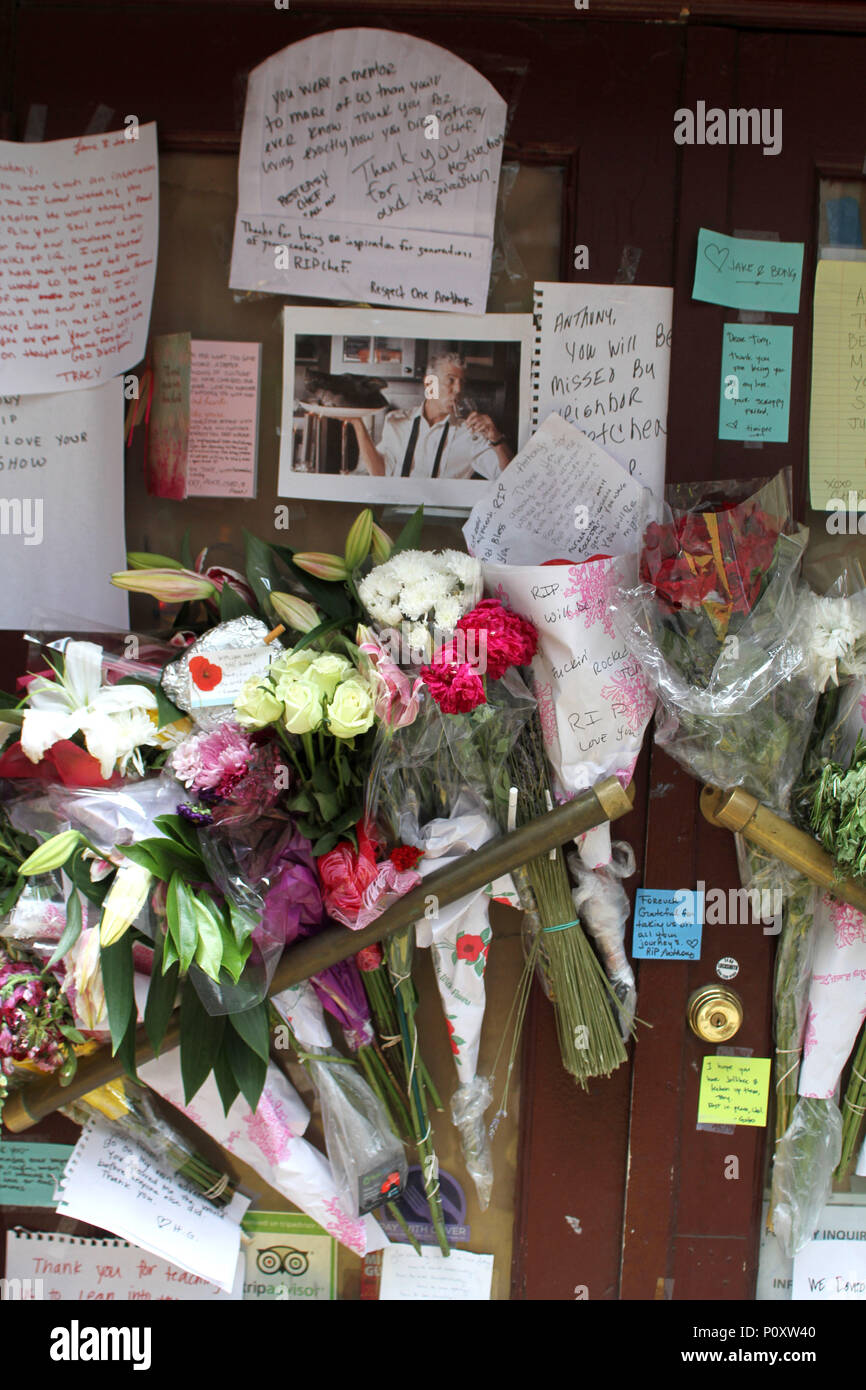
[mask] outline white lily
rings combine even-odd
[[[156,698],[146,687],[138,685],[103,686],[102,681],[102,648],[94,643],[69,641],[66,646],[64,675],[53,682],[39,677],[31,683],[28,691],[29,707],[25,713],[21,733],[21,747],[31,762],[37,763],[55,742],[82,731],[89,752],[98,759],[103,778],[110,778],[120,757],[123,771],[140,744],[151,740],[155,728],[146,711],[157,708]]]

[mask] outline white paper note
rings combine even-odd
[[[126,567],[124,532],[123,399],[121,377],[91,390],[28,396],[0,396],[0,629],[24,629],[35,627],[87,631],[128,628],[128,595],[110,586],[109,575]]]
[[[137,364],[145,354],[155,271],[158,226],[158,193],[156,127],[153,123],[137,128],[137,140],[119,132],[41,143],[0,142],[0,392],[38,393],[93,386]]]
[[[538,565],[554,559],[582,560],[597,555],[619,555],[635,549],[643,526],[655,513],[654,497],[634,479],[612,457],[557,415],[551,414],[474,507],[463,531],[469,552],[483,561],[514,565]]]
[[[866,1301],[866,1207],[827,1205],[822,1211],[815,1234],[806,1246],[794,1256],[792,1299],[814,1301]]]
[[[230,1292],[235,1285],[240,1247],[240,1221],[250,1201],[237,1192],[229,1204],[221,1209],[203,1199],[194,1187],[156,1162],[131,1136],[122,1135],[98,1120],[86,1126],[65,1171],[58,1214],[70,1216],[108,1230],[171,1263]]]
[[[261,344],[255,343],[192,341],[191,351],[189,442],[187,465],[187,496],[255,497]]]
[[[537,397],[535,424],[554,411],[586,434],[628,470],[630,474],[661,497],[664,485],[673,290],[669,288],[538,282],[535,287],[535,313],[541,317],[541,334],[534,371]]]
[[[241,1300],[244,1265],[238,1264],[238,1276],[231,1292],[223,1291],[208,1280],[203,1279],[121,1240],[73,1236],[64,1234],[14,1230],[7,1232],[6,1271],[8,1296],[41,1300],[94,1301]]]
[[[420,1257],[411,1246],[391,1244],[383,1252],[379,1301],[490,1301],[494,1256],[455,1249],[446,1258],[438,1247],[422,1246]]]
[[[239,193],[230,281],[231,288],[408,307],[485,312],[506,105],[490,83],[467,63],[437,45],[403,34],[367,28],[332,31],[293,44],[253,70],[248,83],[239,168]]]

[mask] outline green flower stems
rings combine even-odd
[[[404,1067],[407,1079],[407,1094],[413,1131],[422,1170],[424,1186],[438,1243],[444,1256],[450,1254],[441,1201],[437,1159],[431,1140],[432,1128],[427,1104],[426,1089],[417,1061],[418,1039],[415,1017],[417,998],[411,976],[413,945],[413,927],[393,934],[384,947],[391,979],[396,1013],[402,1045]]]
[[[842,1147],[840,1160],[833,1177],[838,1181],[845,1177],[855,1157],[862,1128],[863,1116],[866,1111],[866,1027],[861,1033],[842,1104]]]
[[[384,1065],[392,1081],[399,1079],[405,1090],[407,1078],[402,1074],[401,1055],[395,1055],[393,1069],[384,1054],[386,1049],[392,1054],[401,1041],[393,993],[390,985],[386,966],[382,964],[374,969],[362,967],[360,971],[371,1012],[378,1036]],[[416,1061],[424,1086],[436,1110],[441,1111],[443,1107],[436,1087],[422,1058],[418,1056]],[[404,1108],[407,1127],[410,1122]]]

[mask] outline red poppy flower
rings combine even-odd
[[[458,959],[466,960],[470,962],[476,961],[482,952],[484,945],[481,936],[466,934],[458,937],[456,944],[456,952]]]
[[[393,1170],[384,1180],[380,1187],[380,1193],[386,1194],[399,1187],[400,1183],[399,1173]]]
[[[213,690],[222,680],[223,673],[221,667],[208,661],[204,656],[194,656],[189,662],[190,675],[195,685],[200,689],[206,691]]]

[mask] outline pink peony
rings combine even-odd
[[[189,737],[172,752],[171,767],[176,777],[188,788],[196,792],[213,791],[219,796],[226,796],[247,770],[253,756],[253,748],[247,734],[231,721],[226,721],[213,730]]]
[[[486,642],[486,673],[494,680],[501,679],[508,667],[528,665],[537,650],[538,642],[537,632],[533,624],[519,615],[504,608],[498,599],[488,599],[483,601],[457,622],[457,629],[465,632],[474,631]]]
[[[421,667],[421,675],[427,686],[433,699],[444,713],[465,713],[486,702],[484,684],[477,672],[469,663],[458,661],[452,648],[442,648],[439,662]]]

